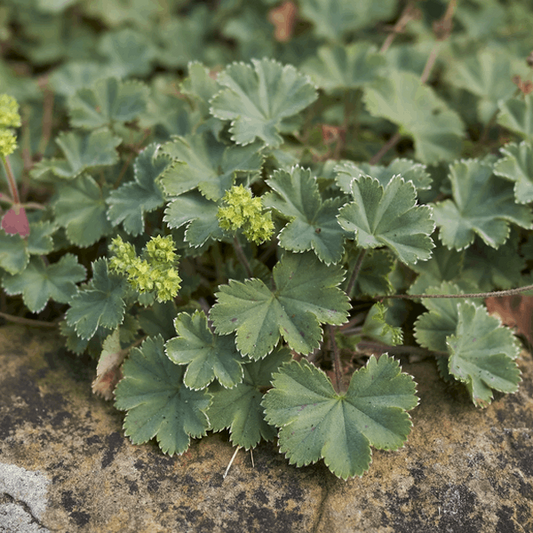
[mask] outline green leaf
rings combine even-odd
[[[340,89],[353,89],[360,88],[377,80],[382,73],[387,62],[384,56],[378,52],[374,45],[360,41],[346,46],[320,47],[317,51],[317,57],[312,57],[302,65],[302,70],[310,75],[319,87],[331,92]]]
[[[368,296],[372,296],[388,294],[392,293],[392,285],[389,279],[389,275],[392,271],[394,266],[394,261],[391,253],[387,250],[371,250],[365,254],[354,288],[351,295],[349,295],[352,299],[362,295]],[[360,249],[353,246],[354,250],[350,254],[350,258],[348,271],[352,272],[357,260]],[[343,288],[346,290],[348,281],[346,280]]]
[[[458,306],[461,300],[441,298],[437,299],[422,299],[422,303],[429,311],[419,316],[415,324],[414,335],[418,343],[422,346],[430,350],[445,352],[447,351],[447,345],[446,341],[447,337],[455,333],[458,321]],[[440,286],[428,288],[425,293],[429,295],[438,294],[463,294],[463,291],[456,285],[450,282],[443,282]]]
[[[493,168],[495,174],[515,182],[514,187],[514,193],[516,202],[520,204],[524,204],[533,202],[533,150],[529,143],[523,142],[519,144],[513,143],[508,143],[500,150],[504,157],[497,161]]]
[[[156,144],[152,144],[147,147],[137,156],[134,166],[134,181],[125,184],[110,193],[106,201],[110,206],[107,216],[113,225],[123,224],[125,231],[131,235],[137,236],[144,231],[144,213],[152,211],[164,204],[164,197],[156,180],[169,165],[169,161],[164,157],[155,157],[159,146]]]
[[[204,135],[197,134],[184,137],[173,137],[173,141],[162,146],[161,152],[172,159],[172,164],[166,170],[161,179],[161,183],[167,195],[176,196],[197,188],[207,199],[216,201],[222,198],[227,190],[234,184],[236,177],[244,177],[255,176],[260,173],[263,162],[263,157],[261,153],[261,144],[257,143],[244,147],[236,146],[228,146],[218,141],[207,131]]]
[[[44,255],[49,253],[53,250],[54,246],[52,235],[58,227],[53,222],[39,222],[37,223],[30,223],[30,233],[27,242],[27,249],[29,254],[36,255]]]
[[[92,265],[93,277],[87,287],[79,291],[70,301],[71,308],[66,312],[66,321],[69,326],[74,326],[77,334],[84,339],[90,339],[95,333],[99,325],[113,330],[123,322],[125,307],[124,298],[128,290],[127,282],[120,276],[108,273],[107,260],[98,258]]]
[[[191,437],[200,437],[206,434],[208,423],[206,411],[210,403],[210,395],[203,391],[191,391],[182,382],[183,368],[171,362],[164,353],[164,342],[161,336],[144,340],[140,349],[134,348],[123,366],[124,377],[119,383],[115,391],[116,400],[115,405],[117,409],[127,411],[123,428],[134,444],[144,443],[156,437],[161,450],[170,455],[183,453],[188,449]]]
[[[55,93],[67,97],[71,97],[80,89],[84,88],[93,84],[97,81],[110,75],[104,67],[100,63],[84,61],[77,62],[72,61],[63,64],[53,71],[49,79],[50,85]]]
[[[12,276],[8,274],[3,279],[3,287],[8,295],[22,294],[24,303],[31,312],[36,313],[42,311],[50,299],[60,303],[67,303],[77,290],[75,283],[79,282],[85,279],[86,272],[84,267],[78,263],[77,258],[71,254],[65,254],[58,262],[46,265],[41,257],[32,257],[27,267],[21,272]]]
[[[115,73],[113,74],[120,78],[132,75],[141,76],[147,75],[151,69],[151,64],[157,53],[156,49],[152,42],[143,34],[130,28],[126,28],[113,32],[105,32],[99,43],[98,49],[101,55],[107,58],[109,70]]]
[[[522,272],[526,267],[525,259],[518,252],[519,238],[518,232],[512,231],[509,239],[497,249],[489,247],[480,242],[476,242],[466,250],[464,264],[460,279],[471,284],[478,291],[491,291],[497,289],[509,289],[519,286],[522,281]]]
[[[234,338],[214,335],[208,327],[206,315],[202,312],[196,311],[192,316],[187,313],[181,313],[176,317],[174,324],[178,336],[166,342],[166,352],[171,361],[180,365],[188,365],[183,380],[188,388],[196,390],[204,389],[216,378],[221,385],[226,388],[231,388],[241,382],[243,377],[242,365],[243,361],[235,346]]]
[[[70,132],[66,133],[59,133],[56,142],[66,159],[54,159],[44,160],[36,164],[30,173],[33,178],[39,180],[50,179],[51,175],[66,179],[73,179],[88,170],[103,166],[110,166],[118,162],[118,155],[115,149],[121,142],[120,138],[113,136],[111,132],[105,128],[87,133]]]
[[[448,281],[457,280],[461,275],[463,264],[464,254],[447,248],[438,242],[432,252],[432,256],[428,261],[418,263],[411,268],[420,275],[409,289],[408,294],[424,294],[428,288],[438,286],[444,281]]]
[[[120,81],[113,76],[96,82],[92,87],[79,89],[69,101],[68,107],[72,126],[84,128],[93,129],[119,122],[128,122],[137,118],[146,108],[149,91],[145,85],[133,80],[125,82]]]
[[[354,178],[358,178],[363,175],[367,175],[377,179],[382,186],[385,188],[394,176],[399,175],[407,182],[412,181],[417,190],[425,190],[430,188],[432,180],[430,175],[426,170],[426,166],[407,159],[395,159],[390,163],[388,167],[371,165],[367,163],[356,163],[349,161],[344,161],[338,164],[333,168],[336,175],[335,179],[339,187],[347,194],[351,194],[351,183]]]
[[[313,253],[295,254],[285,255],[273,269],[274,290],[270,290],[261,280],[253,278],[243,283],[233,280],[227,285],[220,286],[217,296],[218,301],[211,309],[210,317],[214,324],[216,332],[223,335],[237,331],[237,348],[244,354],[258,361],[272,351],[281,335],[291,348],[305,355],[318,347],[322,337],[321,323],[339,325],[345,322],[350,305],[346,294],[338,288],[344,277],[344,271],[339,267],[328,267],[316,259]]]
[[[450,353],[449,366],[450,373],[465,384],[474,404],[479,407],[486,407],[493,398],[492,389],[507,393],[517,392],[520,379],[520,371],[514,359],[519,355],[519,349],[511,330],[501,325],[497,318],[489,316],[486,309],[470,303],[459,303],[458,308],[459,318],[455,335],[450,336],[447,340]]]
[[[149,308],[141,310],[138,315],[139,324],[143,331],[148,335],[153,337],[160,335],[166,340],[171,338],[175,334],[175,329],[173,325],[173,319],[176,315],[176,306],[173,301],[159,302],[155,301]]]
[[[392,0],[384,0],[377,2],[370,0],[359,0],[355,3],[351,0],[301,0],[300,3],[302,16],[312,21],[315,26],[314,30],[317,36],[335,41],[342,39],[343,35],[372,25],[379,20],[389,20],[394,14],[396,3]]]
[[[515,203],[512,184],[493,175],[491,166],[477,160],[463,160],[450,165],[450,179],[452,186],[453,200],[446,200],[434,205],[434,217],[440,229],[440,239],[447,247],[461,250],[472,244],[477,234],[490,247],[497,248],[506,241],[509,235],[509,221],[525,228],[530,228],[532,219],[530,210],[525,206],[519,206]]]
[[[88,175],[84,175],[71,182],[64,183],[60,189],[58,196],[54,204],[54,208],[57,224],[66,228],[67,237],[72,243],[82,247],[86,247],[98,241],[101,237],[110,233],[113,228],[106,216],[107,206],[101,189],[94,179]]]
[[[421,83],[419,77],[409,72],[391,71],[387,77],[366,89],[364,100],[371,115],[385,118],[400,126],[400,134],[412,136],[415,143],[415,156],[424,163],[433,164],[440,160],[451,160],[458,156],[461,150],[464,131],[462,121],[456,113],[448,108],[446,104],[436,96],[431,88]]]
[[[6,234],[4,230],[0,227],[0,267],[4,269],[11,274],[16,274],[24,270],[29,260],[29,253],[28,253],[25,240],[18,234]]]
[[[238,144],[247,145],[259,138],[268,146],[277,147],[284,141],[279,134],[282,120],[295,115],[316,100],[318,94],[308,77],[301,74],[291,65],[283,65],[267,58],[260,60],[252,60],[253,67],[242,63],[233,63],[220,73],[217,80],[220,85],[226,87],[211,100],[211,113],[220,120],[232,120],[230,131],[232,135],[232,140]]]
[[[273,388],[267,393],[263,401],[267,422],[280,427],[279,438],[280,451],[288,457],[290,463],[300,466],[313,463],[323,458],[325,463],[334,474],[344,479],[363,474],[369,467],[371,460],[371,445],[379,449],[394,450],[400,448],[407,439],[412,423],[406,410],[414,408],[418,402],[415,392],[415,384],[411,376],[402,372],[398,362],[384,354],[378,360],[372,355],[366,366],[353,374],[348,391],[342,394],[336,392],[324,372],[306,362],[291,362],[281,367],[278,373],[274,374]]]
[[[243,447],[247,450],[256,446],[262,438],[268,441],[273,440],[277,433],[275,429],[264,420],[264,410],[261,404],[264,389],[270,387],[273,373],[277,371],[282,364],[291,360],[291,354],[287,348],[279,348],[259,361],[253,361],[243,366],[244,374],[243,381],[231,389],[226,389],[216,383],[211,386],[209,391],[213,396],[213,401],[207,413],[211,423],[211,429],[216,432],[229,428],[231,441],[234,445]]]
[[[376,179],[366,176],[352,180],[351,191],[355,201],[344,206],[338,216],[339,223],[346,231],[354,232],[357,245],[363,248],[374,248],[386,245],[403,263],[414,264],[420,259],[425,260],[429,258],[434,245],[430,235],[434,229],[430,208],[426,206],[416,206],[416,190],[411,182],[406,182],[399,176],[394,177],[384,188]]]
[[[393,346],[403,343],[403,333],[400,327],[395,327],[388,323],[385,317],[388,310],[388,308],[379,301],[372,306],[367,315],[360,334],[382,343]]]
[[[520,99],[517,98],[505,101],[499,102],[499,107],[500,111],[497,119],[497,123],[524,138],[529,142],[533,142],[533,95],[529,94]]]
[[[478,115],[483,122],[487,123],[498,109],[498,102],[507,100],[513,96],[517,88],[512,81],[513,76],[517,74],[517,69],[520,69],[523,76],[527,75],[527,67],[521,68],[521,62],[516,61],[514,56],[508,52],[499,50],[480,50],[476,55],[459,61],[454,61],[447,77],[448,82],[480,97],[478,104]]]
[[[344,248],[345,233],[338,223],[336,217],[343,199],[330,199],[323,202],[320,195],[317,182],[311,171],[296,166],[288,171],[283,170],[275,171],[267,183],[275,192],[264,195],[264,205],[275,209],[282,218],[291,220],[284,228],[279,235],[279,241],[282,248],[296,252],[313,250],[321,261],[327,264],[337,263],[342,259]]]
[[[187,229],[185,233],[185,238],[188,243],[195,247],[200,247],[210,239],[215,240],[220,240],[224,237],[224,233],[219,225],[217,215],[219,207],[216,203],[206,198],[196,191],[192,191],[181,195],[170,202],[165,210],[165,215],[164,220],[170,228],[179,228],[187,223]]]
[[[180,91],[192,99],[198,107],[201,114],[205,119],[209,116],[209,102],[221,88],[217,81],[209,75],[209,70],[203,64],[193,61],[188,63],[188,77],[181,83]]]

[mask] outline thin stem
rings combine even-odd
[[[8,196],[8,195],[1,193],[0,194],[0,202],[4,202],[10,204],[11,206],[14,202],[13,199]]]
[[[515,295],[532,290],[533,290],[533,285],[529,285],[523,287],[507,290],[489,292],[479,293],[453,294],[442,294],[432,295],[428,294],[416,295],[409,295],[405,294],[401,295],[384,295],[375,297],[379,300],[384,299],[415,299],[438,298],[450,298],[463,299],[467,298],[474,299],[483,299],[491,297],[502,297]]]
[[[335,329],[332,325],[328,326],[331,345],[333,356],[333,360],[336,384],[335,385],[335,389],[339,394],[342,390],[342,374],[340,354],[336,343],[335,336]]]
[[[48,87],[48,81],[47,77],[43,77],[38,82],[39,86],[43,93],[43,108],[42,131],[41,138],[38,145],[37,154],[44,154],[51,138],[53,121],[53,116],[54,94]]]
[[[19,204],[20,200],[16,183],[8,156],[1,156],[6,171],[6,175],[11,195],[15,204]]]
[[[253,277],[253,272],[249,263],[239,242],[237,238],[238,237],[234,237],[233,243],[236,254],[239,261],[245,269],[247,274],[250,278]]]
[[[380,53],[385,53],[392,44],[397,34],[401,33],[405,28],[409,21],[411,21],[415,16],[416,12],[414,8],[415,6],[413,1],[407,2],[407,4],[399,18],[384,42],[380,50]]]
[[[366,249],[362,249],[359,253],[358,257],[347,286],[346,292],[349,298],[351,294],[358,276],[364,258],[366,253]]]
[[[372,165],[376,165],[387,152],[392,148],[401,140],[401,136],[400,132],[396,132],[378,152],[370,159],[369,164]]]
[[[399,346],[392,346],[370,341],[361,341],[356,345],[363,350],[366,349],[379,352],[381,354],[386,353],[397,356],[415,354],[427,356],[433,355],[449,357],[449,352],[429,350],[415,346],[407,346],[403,345]]]
[[[0,312],[0,317],[10,322],[21,324],[29,326],[39,327],[46,328],[56,328],[59,324],[56,322],[48,322],[30,319],[25,318],[12,315],[6,313]]]
[[[438,41],[433,47],[429,55],[422,74],[420,80],[422,84],[426,83],[428,79],[432,69],[435,63],[439,53],[440,44]]]

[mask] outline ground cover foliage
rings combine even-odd
[[[417,406],[416,383],[399,365],[411,357],[433,358],[443,379],[464,390],[476,407],[486,407],[498,393],[514,393],[519,385],[519,339],[486,310],[483,293],[531,285],[533,201],[533,11],[528,1],[354,0],[245,1],[129,0],[5,0],[0,8],[0,88],[1,216],[0,243],[1,319],[60,329],[69,350],[95,358],[96,376],[92,389],[125,411],[124,432],[136,444],[156,439],[163,453],[184,453],[193,438],[228,429],[231,443],[247,450],[274,438],[290,462],[300,467],[323,459],[332,472],[343,479],[363,474],[371,464],[371,447],[393,451],[404,445],[412,425],[408,411]]]

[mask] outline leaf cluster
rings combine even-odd
[[[290,11],[271,2],[205,2],[134,0],[55,1],[6,0],[0,32],[5,51],[0,60],[0,204],[7,212],[0,229],[0,285],[7,298],[1,315],[59,323],[68,349],[100,359],[93,389],[125,412],[124,433],[139,444],[156,438],[163,453],[182,453],[206,432],[228,430],[232,444],[249,449],[274,438],[290,462],[302,467],[322,459],[334,474],[344,479],[365,473],[371,463],[371,448],[393,450],[404,446],[412,425],[409,413],[418,403],[415,380],[400,368],[410,349],[433,359],[444,381],[464,389],[475,406],[486,407],[497,393],[515,393],[520,381],[518,342],[511,330],[488,312],[482,300],[460,295],[530,284],[533,187],[533,95],[527,56],[533,46],[533,12],[518,0],[504,10],[496,0],[457,3],[452,26],[436,19],[434,3],[420,2],[416,14],[393,0],[299,0]],[[403,36],[385,34],[382,29],[401,19]],[[24,59],[31,67],[25,75],[10,58]],[[457,295],[458,299],[432,299],[436,295]],[[16,215],[25,223],[6,223]]]

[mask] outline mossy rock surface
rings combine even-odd
[[[25,532],[204,532],[429,533],[505,533],[533,531],[533,360],[526,352],[518,361],[524,377],[517,395],[498,396],[486,410],[475,409],[462,387],[450,387],[440,380],[434,363],[430,360],[402,367],[416,379],[421,403],[412,412],[414,427],[405,447],[397,452],[374,451],[371,469],[362,477],[345,482],[334,477],[322,463],[299,469],[289,465],[273,443],[261,444],[252,454],[239,451],[226,479],[222,476],[233,454],[227,433],[215,434],[194,443],[185,455],[173,457],[164,456],[154,443],[135,447],[122,435],[123,414],[91,393],[92,368],[90,362],[66,352],[56,334],[14,326],[3,326],[0,335],[0,531]]]

